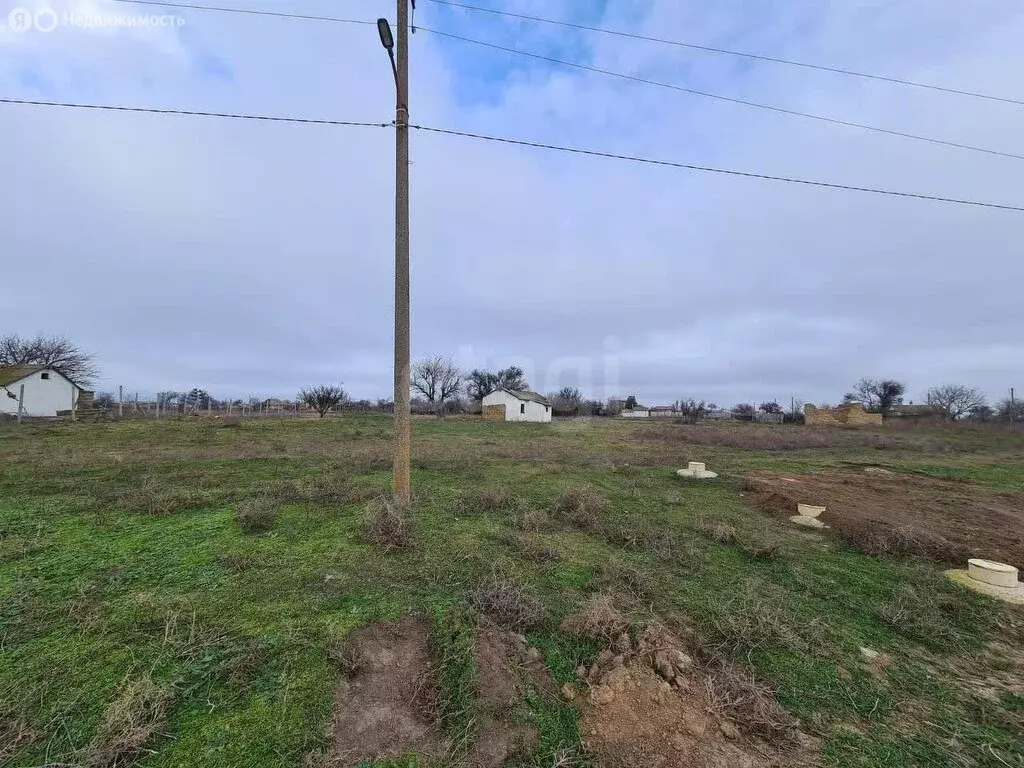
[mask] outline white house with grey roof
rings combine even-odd
[[[511,421],[550,422],[552,417],[551,404],[549,400],[535,392],[500,388],[485,396],[482,401],[484,419]]]

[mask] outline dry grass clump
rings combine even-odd
[[[258,670],[267,663],[270,653],[266,645],[258,640],[247,640],[233,646],[229,655],[217,666],[217,676],[229,685],[238,687],[246,685],[255,677]]]
[[[565,618],[559,627],[564,633],[595,639],[610,641],[618,637],[629,628],[630,623],[626,616],[616,609],[610,596],[606,594],[598,594],[590,598],[579,613]]]
[[[217,556],[215,559],[216,564],[226,570],[240,572],[245,571],[252,567],[257,563],[257,559],[253,554],[245,553],[226,553]]]
[[[321,505],[339,504],[343,505],[365,501],[372,497],[376,492],[371,489],[359,487],[346,477],[336,473],[327,473],[311,476],[300,477],[291,484],[287,484],[283,487],[288,489],[292,498],[297,498],[307,503]]]
[[[539,564],[544,565],[556,562],[561,558],[559,551],[545,542],[539,535],[529,533],[516,537],[516,547],[529,559]]]
[[[549,521],[548,513],[544,510],[540,509],[530,509],[523,513],[522,520],[522,526],[523,530],[529,533],[539,533],[542,528],[546,527]]]
[[[622,595],[629,601],[636,602],[648,601],[656,591],[653,579],[636,568],[613,556],[600,567],[600,582],[602,586]]]
[[[345,675],[351,677],[361,668],[364,662],[362,655],[357,646],[345,637],[337,637],[330,642],[327,648],[328,659]]]
[[[87,768],[110,768],[131,763],[149,741],[160,732],[165,723],[168,709],[173,695],[171,690],[159,687],[148,674],[136,677],[126,677],[119,685],[114,699],[107,707],[98,731],[88,748],[84,763]]]
[[[868,555],[891,557],[912,556],[924,557],[942,562],[960,564],[970,556],[969,549],[954,543],[937,533],[910,526],[905,526],[894,529],[877,531],[858,531],[850,537],[852,544]]]
[[[0,763],[7,764],[6,760],[12,758],[16,752],[29,745],[44,739],[44,734],[32,728],[23,720],[7,712],[0,711]]]
[[[896,631],[926,646],[950,651],[967,649],[973,647],[978,633],[987,631],[992,625],[993,615],[987,607],[963,600],[959,595],[945,590],[945,583],[919,584],[904,583],[897,588],[890,599],[880,605],[875,612],[877,617]]]
[[[706,698],[711,711],[734,722],[742,732],[776,744],[795,742],[797,733],[797,721],[778,702],[773,690],[755,678],[751,671],[724,659],[715,659],[703,669]]]
[[[175,513],[208,506],[214,502],[211,492],[195,487],[178,485],[164,486],[151,477],[147,477],[139,486],[123,492],[117,500],[117,506],[124,511],[145,513],[160,516],[167,516]]]
[[[513,506],[515,498],[505,486],[492,486],[467,492],[460,495],[460,499],[464,509],[469,512],[481,512],[505,509]]]
[[[523,631],[534,627],[542,621],[545,615],[543,607],[539,600],[515,574],[494,567],[488,577],[479,583],[470,593],[470,601],[476,610],[485,615],[501,626],[514,631]]]
[[[259,496],[239,503],[236,507],[234,515],[235,520],[244,531],[251,534],[264,532],[270,529],[276,520],[279,513],[279,508],[277,504],[271,497]]]
[[[772,560],[777,558],[781,555],[782,549],[781,545],[778,541],[764,540],[760,540],[746,543],[742,548],[743,553],[752,560]]]
[[[732,525],[720,523],[714,524],[705,524],[700,527],[700,531],[704,536],[722,544],[735,544],[738,538],[736,528]]]
[[[364,515],[364,537],[386,553],[411,546],[413,540],[413,529],[411,517],[408,510],[396,504],[385,496],[380,496],[367,503]]]
[[[563,492],[557,500],[554,509],[555,515],[567,523],[583,530],[596,530],[602,527],[602,515],[610,506],[610,500],[587,488],[581,487],[574,487]]]
[[[711,605],[709,621],[711,631],[708,646],[713,656],[739,651],[748,652],[763,646],[780,646],[796,652],[802,652],[808,648],[807,642],[790,624],[784,596],[773,592],[765,593],[762,586],[752,582],[740,594]]]

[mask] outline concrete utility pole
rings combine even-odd
[[[381,40],[391,59],[396,85],[396,185],[395,208],[395,278],[394,385],[394,428],[395,434],[393,472],[394,500],[401,505],[408,505],[411,499],[410,464],[411,440],[410,387],[410,324],[409,243],[409,122],[408,99],[409,52],[408,47],[409,17],[409,0],[397,0],[397,65],[394,52],[395,44],[386,20],[378,19],[378,29]]]
[[[21,425],[24,411],[24,383],[22,383],[19,388],[18,408],[17,415],[17,424]]]
[[[123,418],[123,385],[119,385],[118,394],[118,416]]]

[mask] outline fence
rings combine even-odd
[[[640,409],[624,410],[618,415],[622,418],[641,419],[675,419],[684,420],[694,423],[701,421],[733,421],[780,424],[784,422],[784,413],[769,413],[758,411],[746,414],[722,410],[705,412],[698,415],[688,411],[656,408],[651,409]]]
[[[155,419],[189,416],[228,417],[234,418],[285,417],[303,417],[318,416],[317,412],[299,401],[274,397],[250,396],[246,398],[218,399],[201,390],[192,390],[187,393],[171,392],[147,393],[130,391],[122,386],[115,391],[96,394],[88,407],[79,408],[75,416],[81,418],[94,418]],[[392,402],[360,400],[345,402],[331,409],[330,413],[393,413],[394,406]]]

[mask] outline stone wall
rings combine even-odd
[[[882,414],[869,413],[859,404],[852,404],[842,405],[832,408],[820,408],[808,403],[804,410],[806,425],[843,426],[879,426],[883,424]]]

